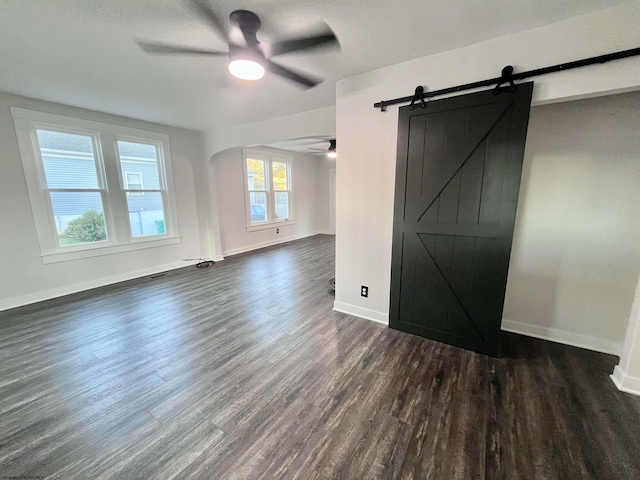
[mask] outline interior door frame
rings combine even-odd
[[[329,204],[330,212],[329,210],[330,222],[330,234],[335,235],[336,233],[336,199],[337,187],[336,189],[337,175],[336,168],[329,169],[329,186],[330,200]]]

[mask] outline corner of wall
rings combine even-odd
[[[640,395],[640,377],[635,377],[627,375],[620,367],[619,365],[615,366],[613,374],[609,376],[613,382],[620,391],[636,395]]]

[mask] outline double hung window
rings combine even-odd
[[[43,260],[49,263],[180,242],[172,183],[168,135],[16,108],[12,109],[24,170]]]
[[[246,194],[246,207],[247,227],[248,231],[271,227],[275,224],[293,224],[292,177],[291,157],[258,150],[244,149],[244,163]]]

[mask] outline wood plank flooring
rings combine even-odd
[[[615,357],[511,334],[504,337],[502,358],[491,358],[385,328],[381,325],[334,312],[328,281],[334,270],[334,237],[318,236],[230,258],[207,269],[184,268],[154,279],[142,279],[0,313],[0,477],[152,479],[372,479],[383,478],[422,479],[640,479],[640,398],[617,391],[608,377],[617,361]]]

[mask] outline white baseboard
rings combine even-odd
[[[198,262],[190,262],[181,261],[158,266],[97,279],[90,281],[47,290],[35,293],[12,297],[0,300],[0,311],[6,310],[63,296],[108,285],[151,275],[192,265]]]
[[[502,330],[573,346],[619,356],[622,350],[622,344],[608,340],[575,333],[562,330],[525,324],[503,319],[502,326]],[[344,313],[387,325],[389,324],[389,314],[341,302],[334,301],[334,311]],[[633,393],[637,381],[637,390],[640,391],[640,379],[626,376],[625,385],[630,385],[626,391]]]
[[[388,313],[385,313],[372,310],[341,302],[335,301],[333,310],[339,312],[355,316],[372,321],[386,325],[389,325],[389,318]]]
[[[633,377],[628,375],[621,369],[619,365],[616,365],[613,373],[610,377],[619,390],[624,392],[633,394],[640,395],[640,377]]]
[[[279,244],[312,236],[319,234],[324,233],[324,231],[312,231],[314,232],[309,232],[286,237],[279,238],[269,241],[250,245],[233,249],[229,249],[222,252],[222,255],[225,257],[247,252]]]
[[[609,340],[576,333],[558,329],[527,324],[504,319],[503,318],[501,330],[524,335],[582,348],[619,356],[622,351],[622,344]]]

